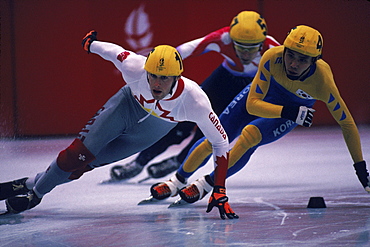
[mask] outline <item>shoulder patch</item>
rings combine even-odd
[[[277,57],[275,61],[275,64],[281,64],[282,62],[282,57]]]
[[[123,60],[124,60],[131,54],[129,52],[125,51],[117,55],[117,60],[120,60],[118,61],[123,62]]]

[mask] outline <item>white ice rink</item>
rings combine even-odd
[[[245,168],[227,181],[228,194],[231,206],[241,219],[233,220],[221,220],[216,209],[206,214],[207,199],[185,207],[167,209],[168,205],[177,198],[172,198],[153,205],[136,206],[138,202],[149,195],[150,185],[168,178],[148,180],[141,184],[135,183],[145,176],[145,170],[137,177],[125,183],[102,185],[98,183],[108,178],[111,165],[97,169],[84,175],[81,179],[58,187],[44,197],[40,205],[24,213],[11,216],[0,216],[0,246],[72,246],[260,246],[370,246],[370,195],[364,191],[355,174],[350,156],[345,145],[339,127],[329,128],[313,127],[309,129],[299,128],[277,142],[259,148]],[[0,182],[7,181],[35,174],[45,169],[61,150],[69,145],[73,137],[66,138],[52,138],[16,140],[0,139]],[[370,127],[360,126],[360,132],[363,148],[364,158],[370,162]],[[324,197],[327,209],[307,209],[309,198],[315,196]],[[209,163],[192,177],[190,182],[211,171],[213,165]],[[179,151],[183,144],[172,148],[152,162],[157,162]],[[5,210],[4,202],[0,202],[0,212]],[[130,157],[122,164],[134,158]]]

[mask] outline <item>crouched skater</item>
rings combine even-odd
[[[291,29],[282,46],[272,48],[265,52],[261,58],[258,70],[251,84],[247,86],[233,100],[220,116],[220,120],[228,135],[230,142],[236,142],[230,151],[229,159],[228,178],[242,169],[249,161],[254,152],[261,146],[275,141],[283,137],[299,125],[310,128],[313,120],[314,111],[313,106],[316,101],[320,101],[326,104],[328,110],[340,127],[350,155],[353,161],[355,172],[363,188],[370,193],[369,175],[363,155],[359,133],[356,124],[335,83],[333,74],[329,65],[322,59],[323,37],[319,31],[306,25],[300,25]],[[206,138],[202,138],[191,148],[186,158],[174,176],[186,181],[201,167],[205,165],[212,152],[212,147]],[[196,180],[185,188],[179,188],[180,197],[173,205],[180,205],[186,203],[193,203],[204,198],[206,194],[212,190],[215,173],[214,172]],[[164,199],[170,197],[173,186],[170,181],[153,184],[151,190],[152,196],[157,199]],[[280,126],[286,126],[283,132],[275,133]]]
[[[127,84],[108,100],[87,123],[69,147],[59,153],[56,159],[50,164],[46,170],[31,177],[24,178],[0,184],[0,200],[5,200],[8,212],[19,213],[37,206],[45,195],[58,185],[80,178],[86,172],[94,169],[128,157],[149,147],[165,135],[181,121],[195,122],[212,144],[216,169],[214,192],[211,196],[207,211],[208,213],[214,206],[219,209],[221,218],[238,218],[229,205],[225,187],[226,172],[228,165],[228,138],[206,95],[200,88],[197,83],[181,76],[183,69],[182,58],[176,49],[167,45],[161,45],[154,48],[147,57],[136,54],[112,43],[97,41],[97,32],[91,31],[83,38],[82,47],[89,53],[96,53],[106,60],[113,62],[117,69],[121,71],[123,78]],[[185,181],[178,180],[173,182],[179,187],[185,186]]]

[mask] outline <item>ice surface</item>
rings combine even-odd
[[[136,206],[138,202],[148,196],[151,184],[168,179],[150,179],[141,184],[136,183],[147,175],[145,169],[139,176],[124,183],[103,185],[98,183],[108,178],[111,165],[97,169],[86,174],[79,180],[59,186],[43,198],[42,203],[33,209],[18,215],[8,216],[0,216],[0,246],[192,246],[370,246],[369,234],[370,226],[370,195],[365,192],[356,177],[351,160],[339,128],[321,128],[316,127],[308,129],[299,128],[277,142],[259,148],[244,169],[227,181],[228,194],[232,208],[241,218],[236,220],[221,220],[216,209],[209,213],[205,213],[208,197],[194,204],[179,208],[166,208],[177,198],[173,198],[151,205]],[[52,138],[13,140],[0,139],[0,182],[32,175],[45,169],[61,150],[69,145],[73,137],[66,138]],[[369,160],[370,148],[370,127],[360,126],[360,134],[362,139],[364,158]],[[306,209],[309,197],[319,196],[324,197],[327,209]],[[184,144],[170,147],[168,151],[151,162],[156,162],[177,153]],[[190,182],[211,171],[213,165],[209,163],[190,178]],[[4,202],[0,203],[0,212],[5,210]],[[135,158],[131,157],[119,163],[124,163]]]

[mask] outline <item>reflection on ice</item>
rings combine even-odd
[[[207,199],[188,206],[168,209],[168,205],[177,199],[176,197],[151,205],[136,206],[139,201],[149,196],[150,184],[167,179],[151,179],[140,184],[136,182],[146,177],[145,170],[139,176],[124,183],[101,185],[100,181],[108,179],[110,166],[96,169],[74,182],[59,186],[43,198],[42,204],[31,210],[18,215],[0,216],[0,246],[188,246],[299,246],[368,246],[370,226],[370,195],[365,192],[358,181],[340,131],[336,129],[313,129],[309,130],[297,130],[275,143],[261,147],[254,155],[246,167],[227,181],[228,193],[231,205],[240,218],[236,220],[221,220],[216,209],[206,214]],[[45,169],[58,153],[72,141],[73,137],[23,140],[0,140],[0,182],[6,181],[34,174]],[[362,127],[360,131],[366,160],[370,157],[370,129]],[[327,208],[322,209],[307,209],[310,197],[324,197]],[[191,178],[190,182],[211,171],[213,164],[208,164]],[[180,146],[172,148],[152,162],[163,159],[178,151]],[[0,212],[5,210],[4,202],[0,202]]]

